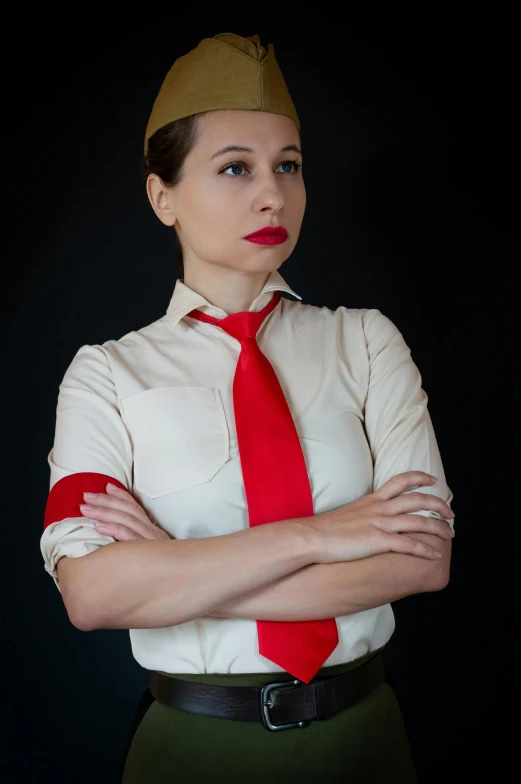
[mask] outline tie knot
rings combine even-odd
[[[276,306],[281,298],[281,291],[276,291],[271,301],[259,312],[251,311],[243,311],[232,314],[222,319],[218,319],[203,313],[195,309],[189,312],[187,315],[202,321],[218,326],[233,337],[242,342],[247,339],[255,339],[258,331],[265,318]]]
[[[246,339],[251,338],[255,339],[258,331],[264,319],[264,315],[260,312],[246,311],[232,314],[223,319],[219,323],[220,328],[241,342]]]

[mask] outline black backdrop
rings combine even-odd
[[[420,369],[456,513],[451,582],[444,591],[405,598],[393,605],[398,625],[385,653],[389,678],[400,699],[421,783],[469,780],[479,772],[501,781],[508,749],[506,713],[512,697],[509,667],[514,629],[505,577],[512,573],[517,483],[513,470],[516,387],[514,181],[511,167],[515,92],[508,17],[455,18],[445,13],[336,19],[325,10],[306,19],[289,9],[283,21],[269,8],[254,18],[229,14],[212,19],[196,8],[191,22],[147,7],[141,20],[74,17],[17,19],[6,25],[3,166],[4,200],[2,338],[4,454],[9,477],[3,493],[3,719],[3,782],[116,782],[133,712],[148,676],[133,659],[127,630],[80,632],[69,623],[60,595],[44,569],[39,547],[49,476],[46,459],[53,441],[58,383],[79,346],[117,338],[164,315],[178,274],[172,235],[151,213],[139,171],[143,134],[153,100],[171,63],[205,36],[228,31],[272,41],[302,121],[307,208],[299,244],[280,271],[306,302],[321,306],[378,307],[400,328]]]

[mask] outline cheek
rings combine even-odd
[[[244,205],[244,201],[238,198],[238,189],[227,188],[222,185],[211,180],[205,180],[195,187],[191,188],[184,203],[187,207],[186,211],[185,226],[189,221],[195,230],[204,227],[211,229],[214,236],[224,231],[227,225],[233,224]]]
[[[285,209],[287,213],[292,219],[298,223],[302,221],[306,205],[306,192],[302,181],[294,184],[292,188],[287,191],[285,202]]]
[[[191,184],[182,195],[179,220],[187,242],[197,256],[210,260],[219,260],[225,254],[229,254],[240,228],[244,223],[245,200],[238,195],[238,190],[206,180],[197,184]]]

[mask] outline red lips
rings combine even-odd
[[[281,226],[267,226],[254,233],[248,235],[243,238],[244,239],[257,244],[266,244],[271,245],[280,244],[286,241],[288,234],[287,230]]]

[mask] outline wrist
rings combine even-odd
[[[322,562],[324,546],[322,533],[317,525],[313,523],[316,517],[312,516],[311,517],[297,518],[290,521],[294,529],[297,542],[297,546],[301,552],[305,561],[304,566],[307,565]]]

